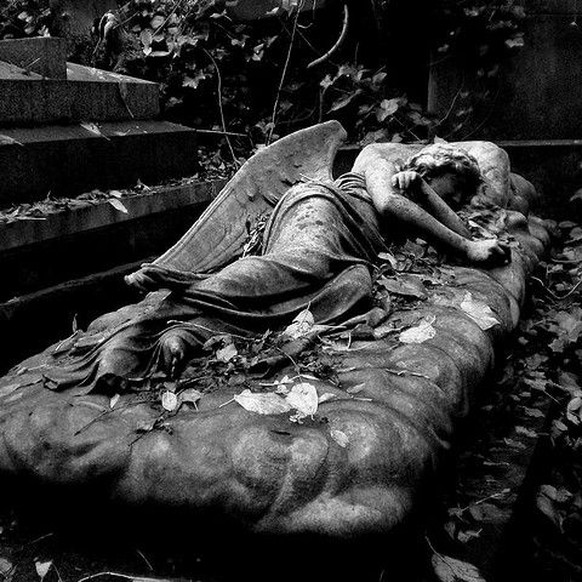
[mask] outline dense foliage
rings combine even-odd
[[[412,103],[394,75],[389,56],[377,58],[383,46],[371,46],[369,13],[354,3],[332,3],[321,11],[301,11],[304,0],[281,2],[281,8],[252,23],[235,21],[222,0],[130,0],[94,27],[91,51],[71,49],[79,61],[160,82],[165,117],[202,129],[242,134],[241,139],[230,135],[230,140],[243,151],[309,124],[336,117],[347,127],[351,140],[363,143],[381,140],[410,141],[431,139],[435,132],[449,137],[458,135],[464,127],[470,126],[472,114],[491,100],[500,66],[508,54],[524,43],[520,24],[524,11],[510,0],[499,3],[488,0],[439,0],[421,16],[431,20],[432,43],[439,58],[459,58],[474,76],[473,87],[457,95],[446,120],[433,120],[423,110],[422,104]],[[48,35],[53,18],[46,0],[12,0],[0,18],[0,38]],[[377,17],[380,38],[388,36],[401,23],[387,22],[380,17],[394,3],[371,2],[369,12]],[[367,42],[368,51],[359,50]]]

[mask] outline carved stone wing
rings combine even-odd
[[[286,191],[304,177],[322,180],[331,180],[332,165],[337,149],[346,137],[346,132],[338,121],[329,121],[294,133],[259,151],[246,162],[196,222],[177,243],[152,263],[147,265],[127,278],[128,284],[134,284],[143,275],[165,272],[177,276],[211,272],[235,259],[241,252],[248,235],[249,226],[253,226],[261,216],[269,213]]]

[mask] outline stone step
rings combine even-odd
[[[196,154],[196,133],[193,129],[163,121],[126,121],[95,124],[87,123],[65,126],[46,126],[34,128],[0,128],[0,207],[44,199],[49,193],[54,196],[73,196],[98,188],[103,190],[133,186],[139,180],[147,184],[159,183],[169,178],[178,178],[192,175],[199,169]]]
[[[7,63],[0,65],[0,126],[21,126],[88,121],[118,121],[136,119],[153,119],[159,115],[159,86],[155,83],[70,63],[67,63],[66,78],[49,79]]]
[[[219,192],[226,180],[218,180],[211,182],[198,182],[174,186],[162,186],[118,199],[113,198],[96,201],[71,199],[66,205],[59,200],[60,211],[43,216],[26,216],[8,223],[0,223],[0,270],[3,274],[3,283],[0,293],[0,301],[5,301],[74,279],[138,260],[142,257],[159,254],[174,243],[192,224],[208,204]]]
[[[0,337],[7,338],[0,362],[0,368],[4,371],[21,359],[68,335],[74,318],[84,327],[98,315],[139,299],[139,295],[125,284],[123,276],[136,270],[141,264],[158,256],[186,231],[225,184],[226,179],[167,187],[159,186],[145,193],[121,199],[127,214],[116,209],[106,200],[84,207],[73,208],[47,216],[46,220],[20,221],[0,225],[0,270],[3,274],[0,298]]]
[[[0,61],[14,65],[24,70],[33,72],[43,77],[54,79],[67,79],[67,65],[66,60],[67,52],[66,41],[60,38],[52,37],[34,37],[32,38],[4,40],[0,41]],[[0,78],[4,77],[0,73]]]
[[[77,322],[79,326],[84,327],[100,314],[117,309],[126,304],[139,301],[142,296],[125,284],[123,277],[137,269],[142,261],[137,261],[130,264],[119,266],[100,273],[96,273],[7,301],[0,304],[0,337],[5,338],[0,361],[0,373],[4,373],[22,359],[71,334],[73,322]]]

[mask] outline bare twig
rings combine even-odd
[[[270,125],[269,133],[267,137],[266,143],[268,146],[271,142],[276,122],[276,118],[279,105],[280,96],[283,88],[287,72],[294,43],[295,36],[297,31],[298,22],[304,0],[300,0],[300,1],[296,8],[297,12],[295,18],[292,31],[288,50],[284,66],[282,72],[276,97],[273,108]]]
[[[536,277],[532,277],[531,280],[541,286],[547,295],[556,301],[563,301],[568,298],[575,293],[582,284],[582,279],[579,280],[565,295],[561,296],[557,295],[547,287],[543,281]]]
[[[151,572],[154,572],[154,569],[151,563],[140,549],[136,548],[136,552],[143,560]]]
[[[344,9],[344,14],[341,33],[338,39],[335,43],[325,54],[318,58],[314,60],[307,65],[307,69],[311,69],[325,62],[338,50],[345,40],[348,31],[349,25],[349,11],[348,4],[344,2],[343,11]]]
[[[195,128],[195,131],[198,133],[213,135],[229,136],[236,137],[244,137],[248,138],[249,136],[243,133],[235,132],[220,130],[212,130]]]
[[[239,165],[231,142],[228,135],[224,113],[222,99],[222,77],[217,62],[211,54],[207,49],[203,49],[205,54],[206,54],[213,64],[215,68],[217,76],[217,83],[218,103],[222,126],[226,141],[228,146],[234,162],[237,166]]]

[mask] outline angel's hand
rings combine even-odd
[[[416,171],[410,170],[405,170],[397,173],[392,177],[392,186],[401,190],[405,190],[409,189],[411,185],[419,183],[421,177]]]
[[[495,267],[508,264],[511,260],[511,250],[509,246],[494,239],[488,239],[479,241],[470,241],[468,246],[467,255],[468,260],[477,266],[490,267]]]

